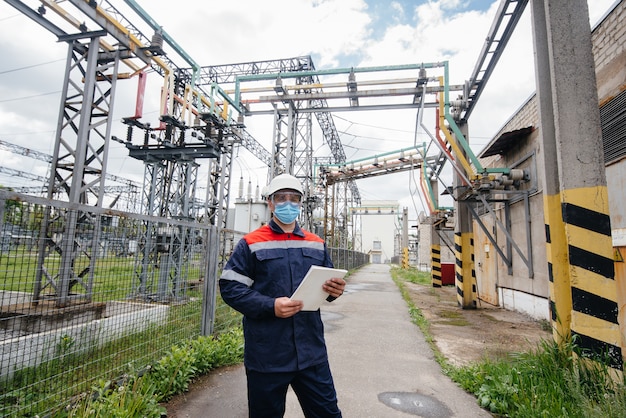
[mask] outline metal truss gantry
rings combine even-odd
[[[118,72],[121,61],[132,71],[131,78],[148,66],[164,78],[164,104],[163,129],[159,132],[156,145],[145,141],[140,147],[127,142],[131,156],[145,161],[145,190],[153,194],[145,196],[144,207],[172,219],[188,219],[193,217],[195,187],[197,179],[196,158],[218,158],[218,147],[209,141],[189,147],[184,135],[193,110],[197,109],[221,120],[228,118],[225,112],[221,119],[217,115],[223,110],[214,98],[221,92],[199,92],[192,87],[194,75],[182,70],[162,55],[162,43],[149,41],[129,20],[118,21],[123,15],[108,0],[100,3],[72,0],[65,2],[42,0],[39,8],[29,6],[18,0],[5,0],[69,45],[63,94],[48,190],[48,198],[57,197],[76,204],[102,206],[111,127],[111,119],[116,82],[123,76]],[[46,213],[41,233],[37,275],[33,299],[37,304],[47,287],[59,307],[65,306],[75,299],[90,300],[93,274],[93,260],[82,272],[75,271],[77,258],[90,255],[97,249],[100,219],[71,210],[66,213]],[[170,232],[171,252],[163,259],[174,268],[171,276],[183,281],[181,265],[185,262],[192,241],[186,231]],[[143,267],[160,257],[158,246],[154,245],[161,230],[148,224],[143,230],[157,235],[140,240],[151,254],[139,263],[139,289],[149,292]],[[90,222],[93,233],[88,248],[82,248],[76,237],[77,226]],[[163,290],[164,279],[161,274],[157,292],[160,299],[177,295],[180,282],[166,283],[168,290]],[[58,275],[46,269],[46,260],[51,253],[58,253],[61,259]],[[52,234],[49,225],[62,219],[63,234]],[[87,26],[88,19],[101,28],[91,32]],[[48,18],[46,11],[54,12]],[[59,23],[51,22],[56,17]]]
[[[287,171],[300,179],[307,192],[305,210],[302,221],[309,230],[320,231],[320,221],[313,218],[314,209],[323,205],[324,194],[317,186],[314,172],[312,114],[314,114],[322,131],[324,142],[329,146],[331,153],[330,163],[345,162],[346,156],[331,114],[326,110],[328,103],[324,98],[302,101],[293,101],[286,112],[278,107],[266,114],[273,115],[274,122],[271,153],[255,142],[246,141],[245,130],[234,130],[237,144],[249,150],[268,166],[268,179]],[[197,85],[210,85],[215,82],[224,85],[234,85],[243,77],[261,75],[273,77],[280,81],[281,74],[289,77],[290,73],[315,71],[315,66],[310,55],[280,59],[201,67]],[[347,213],[348,206],[361,203],[360,194],[355,182],[349,180],[348,187],[336,195],[334,201],[338,208],[337,213]],[[295,80],[305,91],[321,89],[312,87],[320,82],[316,74],[307,74]],[[348,229],[337,242],[346,245],[342,248],[348,248]],[[281,92],[281,85],[277,82],[273,90]]]
[[[104,189],[104,195],[113,196],[113,201],[109,204],[109,208],[119,207],[118,202],[122,201],[126,205],[121,209],[132,213],[139,213],[140,208],[137,206],[140,184],[128,179],[109,173],[104,174],[105,179],[120,185],[113,185],[107,184]],[[29,186],[14,188],[16,192],[27,194],[40,194],[47,195],[49,179],[19,170],[16,170],[0,166],[0,172],[9,175],[33,180],[41,184],[41,186]],[[0,149],[6,150],[15,154],[45,162],[50,165],[53,160],[53,156],[49,154],[15,144],[0,140]]]
[[[104,30],[73,35],[58,34],[60,40],[68,43],[68,52],[62,94],[62,103],[57,126],[50,178],[48,184],[48,198],[52,199],[55,195],[64,194],[70,203],[88,204],[90,197],[95,205],[102,206],[104,194],[104,179],[102,174],[106,172],[112,112],[120,54],[102,55],[99,46],[100,37],[104,35]],[[88,256],[96,250],[100,228],[100,217],[90,218],[85,214],[72,209],[65,215],[51,213],[49,209],[45,214],[41,230],[38,264],[33,299],[35,303],[43,299],[43,291],[50,286],[57,307],[67,306],[73,298],[90,301],[93,282],[94,260]],[[93,236],[88,248],[82,248],[77,236],[78,224],[92,224]],[[46,258],[54,252],[61,256],[58,274],[46,269]],[[59,215],[65,218],[64,231],[59,240],[52,234],[52,224]],[[74,269],[76,259],[82,255],[90,259],[88,267],[79,272]],[[71,292],[74,286],[82,287],[82,292]]]

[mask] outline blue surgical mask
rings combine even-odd
[[[274,215],[278,220],[284,224],[290,224],[296,220],[300,214],[300,206],[299,204],[287,201],[281,203],[275,204]]]

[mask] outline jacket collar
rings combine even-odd
[[[285,233],[276,222],[275,222],[273,218],[269,221],[268,225],[272,231],[276,233],[283,234]],[[292,233],[295,235],[300,237],[304,237],[304,233],[302,229],[300,227],[298,222],[296,221],[295,227]]]

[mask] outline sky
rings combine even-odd
[[[225,2],[201,2],[194,0],[178,0],[174,3],[166,0],[136,0],[147,13],[201,66],[248,62],[311,55],[317,69],[381,66],[450,61],[450,84],[462,84],[470,77],[500,2],[485,0],[418,0],[412,1],[360,0],[232,0]],[[0,140],[52,155],[67,48],[48,32],[4,2],[0,2],[0,89]],[[470,118],[469,125],[470,142],[476,152],[480,151],[535,90],[534,68],[530,8],[529,4]],[[338,113],[333,116],[348,161],[411,146],[416,138],[419,142],[429,140],[426,133],[415,129],[416,115],[414,111],[349,112]],[[417,191],[415,174],[408,172],[357,181],[362,200],[397,200],[402,207],[408,207],[411,220],[425,209]],[[122,144],[112,143],[108,172],[142,183],[143,165],[129,156]],[[262,162],[245,150],[241,150],[233,167],[233,179],[242,178],[261,188],[266,182],[267,169]],[[113,135],[124,138],[126,129],[120,119],[133,114],[136,81],[119,82],[115,105]],[[47,177],[49,168],[43,162],[0,150],[0,166]],[[249,131],[266,149],[270,148],[273,125],[272,119],[256,116],[245,121]],[[159,114],[156,99],[161,82],[155,73],[148,78],[156,87],[147,92],[144,120],[156,124]],[[609,9],[616,0],[588,0],[590,20],[592,27]],[[0,174],[0,185],[16,187],[34,182]],[[314,132],[315,156],[328,156],[331,152],[323,146],[319,132]],[[205,164],[200,160],[199,181],[201,186],[206,180]],[[35,9],[39,6],[38,0],[23,1]],[[96,29],[96,24],[86,22],[90,29]]]

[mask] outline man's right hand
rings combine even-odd
[[[294,315],[300,311],[303,306],[303,302],[298,300],[292,300],[287,297],[281,297],[276,299],[275,298],[274,308],[275,316],[281,318],[288,318]]]

